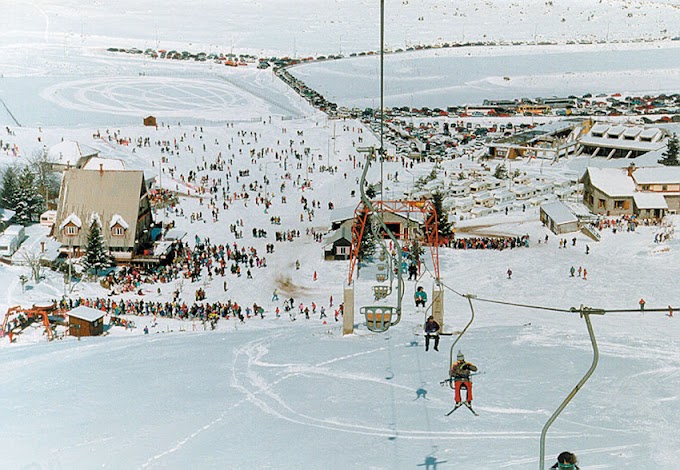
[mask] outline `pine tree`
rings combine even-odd
[[[16,172],[13,167],[9,167],[3,172],[2,183],[2,189],[0,195],[0,205],[9,209],[13,209],[16,207],[18,184],[18,180]]]
[[[678,139],[677,134],[673,133],[673,135],[669,138],[666,151],[661,155],[664,157],[657,162],[667,166],[680,166],[680,161],[678,160],[679,148],[679,143]]]
[[[434,193],[433,192],[431,201],[434,207],[435,212],[437,216],[438,227],[439,237],[443,238],[447,238],[451,236],[452,232],[452,227],[448,220],[448,216],[445,211],[443,207],[443,203],[444,195],[438,191]]]
[[[368,214],[365,225],[364,231],[357,255],[360,262],[371,256],[375,252],[376,238],[372,216]],[[362,219],[368,210],[367,207],[364,207],[361,216]]]
[[[508,178],[508,173],[504,162],[500,162],[496,167],[493,176],[498,179],[503,180]]]
[[[409,246],[408,257],[409,261],[417,265],[420,260],[421,256],[424,254],[424,250],[418,240],[414,238],[411,242]]]
[[[29,225],[39,216],[43,209],[43,198],[38,192],[34,175],[29,167],[24,167],[18,179],[18,187],[16,192],[15,209],[16,213],[15,218],[17,222],[23,225]]]
[[[104,238],[102,234],[99,218],[97,217],[93,217],[88,235],[86,251],[83,263],[88,270],[94,269],[95,276],[98,276],[101,269],[110,265],[110,259],[105,244]]]

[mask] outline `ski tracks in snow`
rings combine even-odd
[[[273,364],[262,360],[270,352],[267,345],[279,335],[265,339],[255,340],[242,346],[235,351],[232,372],[232,385],[244,394],[247,400],[268,414],[293,423],[325,429],[379,437],[394,437],[394,428],[387,426],[368,426],[356,423],[342,422],[314,417],[298,412],[289,405],[286,400],[275,391],[276,386],[283,381],[302,375],[307,376],[321,375],[342,380],[351,380],[368,382],[412,391],[412,387],[402,385],[369,375],[341,372],[326,368],[330,364],[368,354],[372,354],[385,349],[384,347],[352,354],[313,364]],[[406,439],[434,440],[487,439],[536,439],[540,433],[532,431],[516,431],[472,432],[468,430],[460,431],[428,431],[399,429],[399,438]],[[272,367],[285,369],[284,373],[274,382],[259,373],[257,368],[272,368]],[[526,410],[512,410],[508,412],[529,412]],[[240,366],[245,361],[245,367]],[[564,437],[571,433],[565,433]]]

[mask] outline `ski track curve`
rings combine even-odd
[[[384,347],[357,353],[314,364],[274,364],[261,360],[270,352],[266,344],[281,336],[281,334],[265,339],[257,339],[236,349],[232,364],[232,386],[244,394],[245,399],[266,413],[281,419],[297,424],[335,431],[339,431],[370,436],[387,437],[394,437],[396,432],[399,438],[422,440],[481,439],[536,439],[541,433],[530,431],[472,432],[468,431],[430,431],[395,429],[391,427],[368,426],[313,417],[296,411],[274,390],[277,384],[294,377],[316,375],[321,375],[338,379],[368,381],[383,385],[411,390],[411,387],[395,384],[378,378],[357,374],[335,372],[319,367],[338,361],[376,352],[385,349]],[[286,373],[273,382],[257,373],[256,367],[283,367],[289,369]],[[558,438],[573,437],[578,433],[567,432],[553,437]],[[245,360],[245,368],[239,364]]]

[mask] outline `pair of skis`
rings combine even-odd
[[[477,412],[472,408],[471,403],[464,401],[457,403],[453,409],[447,413],[446,414],[445,416],[449,416],[452,414],[462,406],[466,406],[475,416],[479,416]]]

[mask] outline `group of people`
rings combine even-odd
[[[529,247],[529,235],[522,235],[524,236],[510,237],[478,237],[456,238],[448,241],[447,246],[456,249],[497,249],[495,250],[512,249],[518,247]]]

